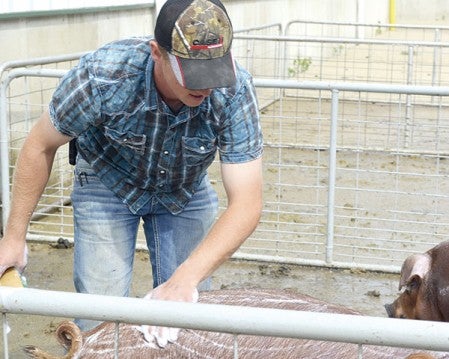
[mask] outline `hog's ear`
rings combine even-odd
[[[418,275],[412,275],[414,276],[410,277],[406,284],[406,291],[410,294],[417,293],[422,283],[422,277],[421,277]]]
[[[430,265],[431,259],[429,255],[425,254],[415,254],[408,257],[404,262],[402,266],[400,279],[399,286],[399,290],[401,290],[403,286],[408,285],[413,277],[417,276],[421,281],[430,269]]]

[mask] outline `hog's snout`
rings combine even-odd
[[[388,304],[388,303],[384,305],[384,307],[387,313],[388,317],[393,318],[394,316],[394,308],[393,303]]]

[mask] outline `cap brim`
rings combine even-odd
[[[222,57],[204,60],[202,59],[187,59],[169,54],[170,62],[176,77],[182,86],[188,89],[196,90],[203,89],[208,89],[224,87],[230,87],[235,85],[236,79],[234,62],[230,51]]]

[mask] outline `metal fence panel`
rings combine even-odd
[[[266,78],[283,80],[268,86],[257,86],[265,144],[264,174],[265,180],[265,206],[260,226],[235,256],[244,258],[307,264],[368,268],[397,271],[406,253],[424,251],[433,244],[448,238],[447,207],[448,107],[448,98],[444,93],[424,91],[430,86],[412,86],[405,80],[393,91],[394,83],[371,82],[369,77],[348,76],[344,82],[319,82],[318,74],[307,81],[307,64],[296,63],[305,70],[289,77],[293,86],[285,86],[285,70],[295,61],[290,52],[305,45],[296,38],[279,37],[280,27],[274,24],[246,33],[236,33],[235,55],[255,76],[257,85]],[[16,156],[28,131],[45,107],[59,79],[44,77],[45,68],[52,65],[32,65],[37,73],[6,80],[7,70],[3,73],[4,96],[0,111],[4,125],[2,129],[2,172],[9,175],[3,177],[2,208],[8,205],[10,180]],[[29,239],[55,240],[61,237],[71,239],[73,230],[70,200],[72,169],[67,160],[67,147],[58,151],[51,180],[33,217],[29,230]],[[221,199],[221,208],[225,206],[224,192],[220,182],[218,164],[214,163],[209,173]],[[362,57],[344,65],[371,66]],[[352,40],[339,39],[355,48],[361,45]],[[74,64],[67,61],[58,66],[63,71]],[[143,234],[139,231],[138,244],[144,248]],[[320,66],[328,68],[323,73],[333,71],[322,59]],[[335,89],[339,91],[337,101],[333,102],[332,94]],[[398,45],[386,42],[381,45],[394,49]],[[390,72],[404,72],[403,68],[391,68]]]
[[[264,171],[264,212],[257,230],[238,252],[235,257],[279,262],[398,271],[404,257],[412,252],[421,252],[438,242],[448,239],[449,231],[447,218],[449,189],[448,144],[449,88],[430,87],[433,72],[445,77],[447,52],[446,45],[433,43],[433,39],[423,38],[410,49],[411,43],[375,42],[365,38],[365,43],[341,38],[325,40],[281,37],[277,25],[249,33],[236,35],[235,56],[255,75],[265,140]],[[17,153],[31,127],[45,107],[58,80],[58,67],[62,73],[77,61],[48,59],[31,64],[18,63],[10,68],[32,65],[32,69],[15,72],[0,66],[1,89],[0,98],[2,182],[2,211],[8,203],[11,179]],[[54,241],[59,238],[72,239],[73,233],[70,194],[72,182],[72,168],[68,165],[67,150],[66,146],[58,151],[51,179],[31,221],[28,239]],[[221,199],[221,208],[225,205],[224,192],[220,182],[218,164],[214,163],[209,173]],[[426,58],[433,55],[438,52],[438,67]],[[139,232],[139,246],[144,247],[143,235]],[[308,50],[309,43],[316,47]]]
[[[300,45],[291,49],[291,56],[294,62],[288,67],[289,75],[299,75],[304,79],[339,80],[426,85],[443,85],[448,74],[447,66],[449,62],[448,54],[449,26],[443,26],[372,24],[308,21],[296,20],[288,23],[284,31],[284,35],[289,37],[298,36],[303,38]]]
[[[310,84],[281,80],[264,85],[262,80],[255,81],[263,87],[289,88],[299,92],[297,96],[284,97],[262,110],[262,123],[266,137],[265,156],[265,206],[262,220],[254,235],[242,246],[238,256],[289,262],[336,266],[375,268],[399,267],[402,256],[396,252],[410,252],[447,238],[448,232],[444,218],[447,208],[447,124],[440,120],[448,117],[448,107],[415,105],[414,116],[409,120],[401,110],[401,91],[436,94],[449,95],[448,88],[423,87],[365,86],[359,84],[343,85],[314,82]],[[36,212],[29,229],[30,238],[41,239],[46,236],[52,239],[71,237],[72,229],[69,199],[71,184],[71,168],[67,162],[67,148],[62,148],[58,153],[53,176]],[[389,105],[370,103],[361,100],[355,103],[334,98],[330,101],[311,95],[327,88],[334,94],[348,90],[361,92],[384,91],[399,97]],[[16,153],[35,116],[31,116],[28,121],[11,122],[7,130],[10,135],[10,153]],[[224,196],[218,174],[218,164],[209,171],[224,204]],[[24,70],[17,73],[33,75],[32,70]],[[45,70],[40,70],[33,76],[45,76]],[[385,113],[395,114],[385,120]],[[17,98],[13,97],[12,103],[17,106]],[[28,106],[27,100],[21,106]]]

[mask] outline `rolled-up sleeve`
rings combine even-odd
[[[224,116],[222,130],[219,137],[219,146],[220,160],[225,163],[236,163],[247,162],[261,157],[263,152],[263,139],[258,108],[258,104],[255,89],[250,75],[245,72],[245,74],[235,95],[230,102],[225,105],[222,116]]]

